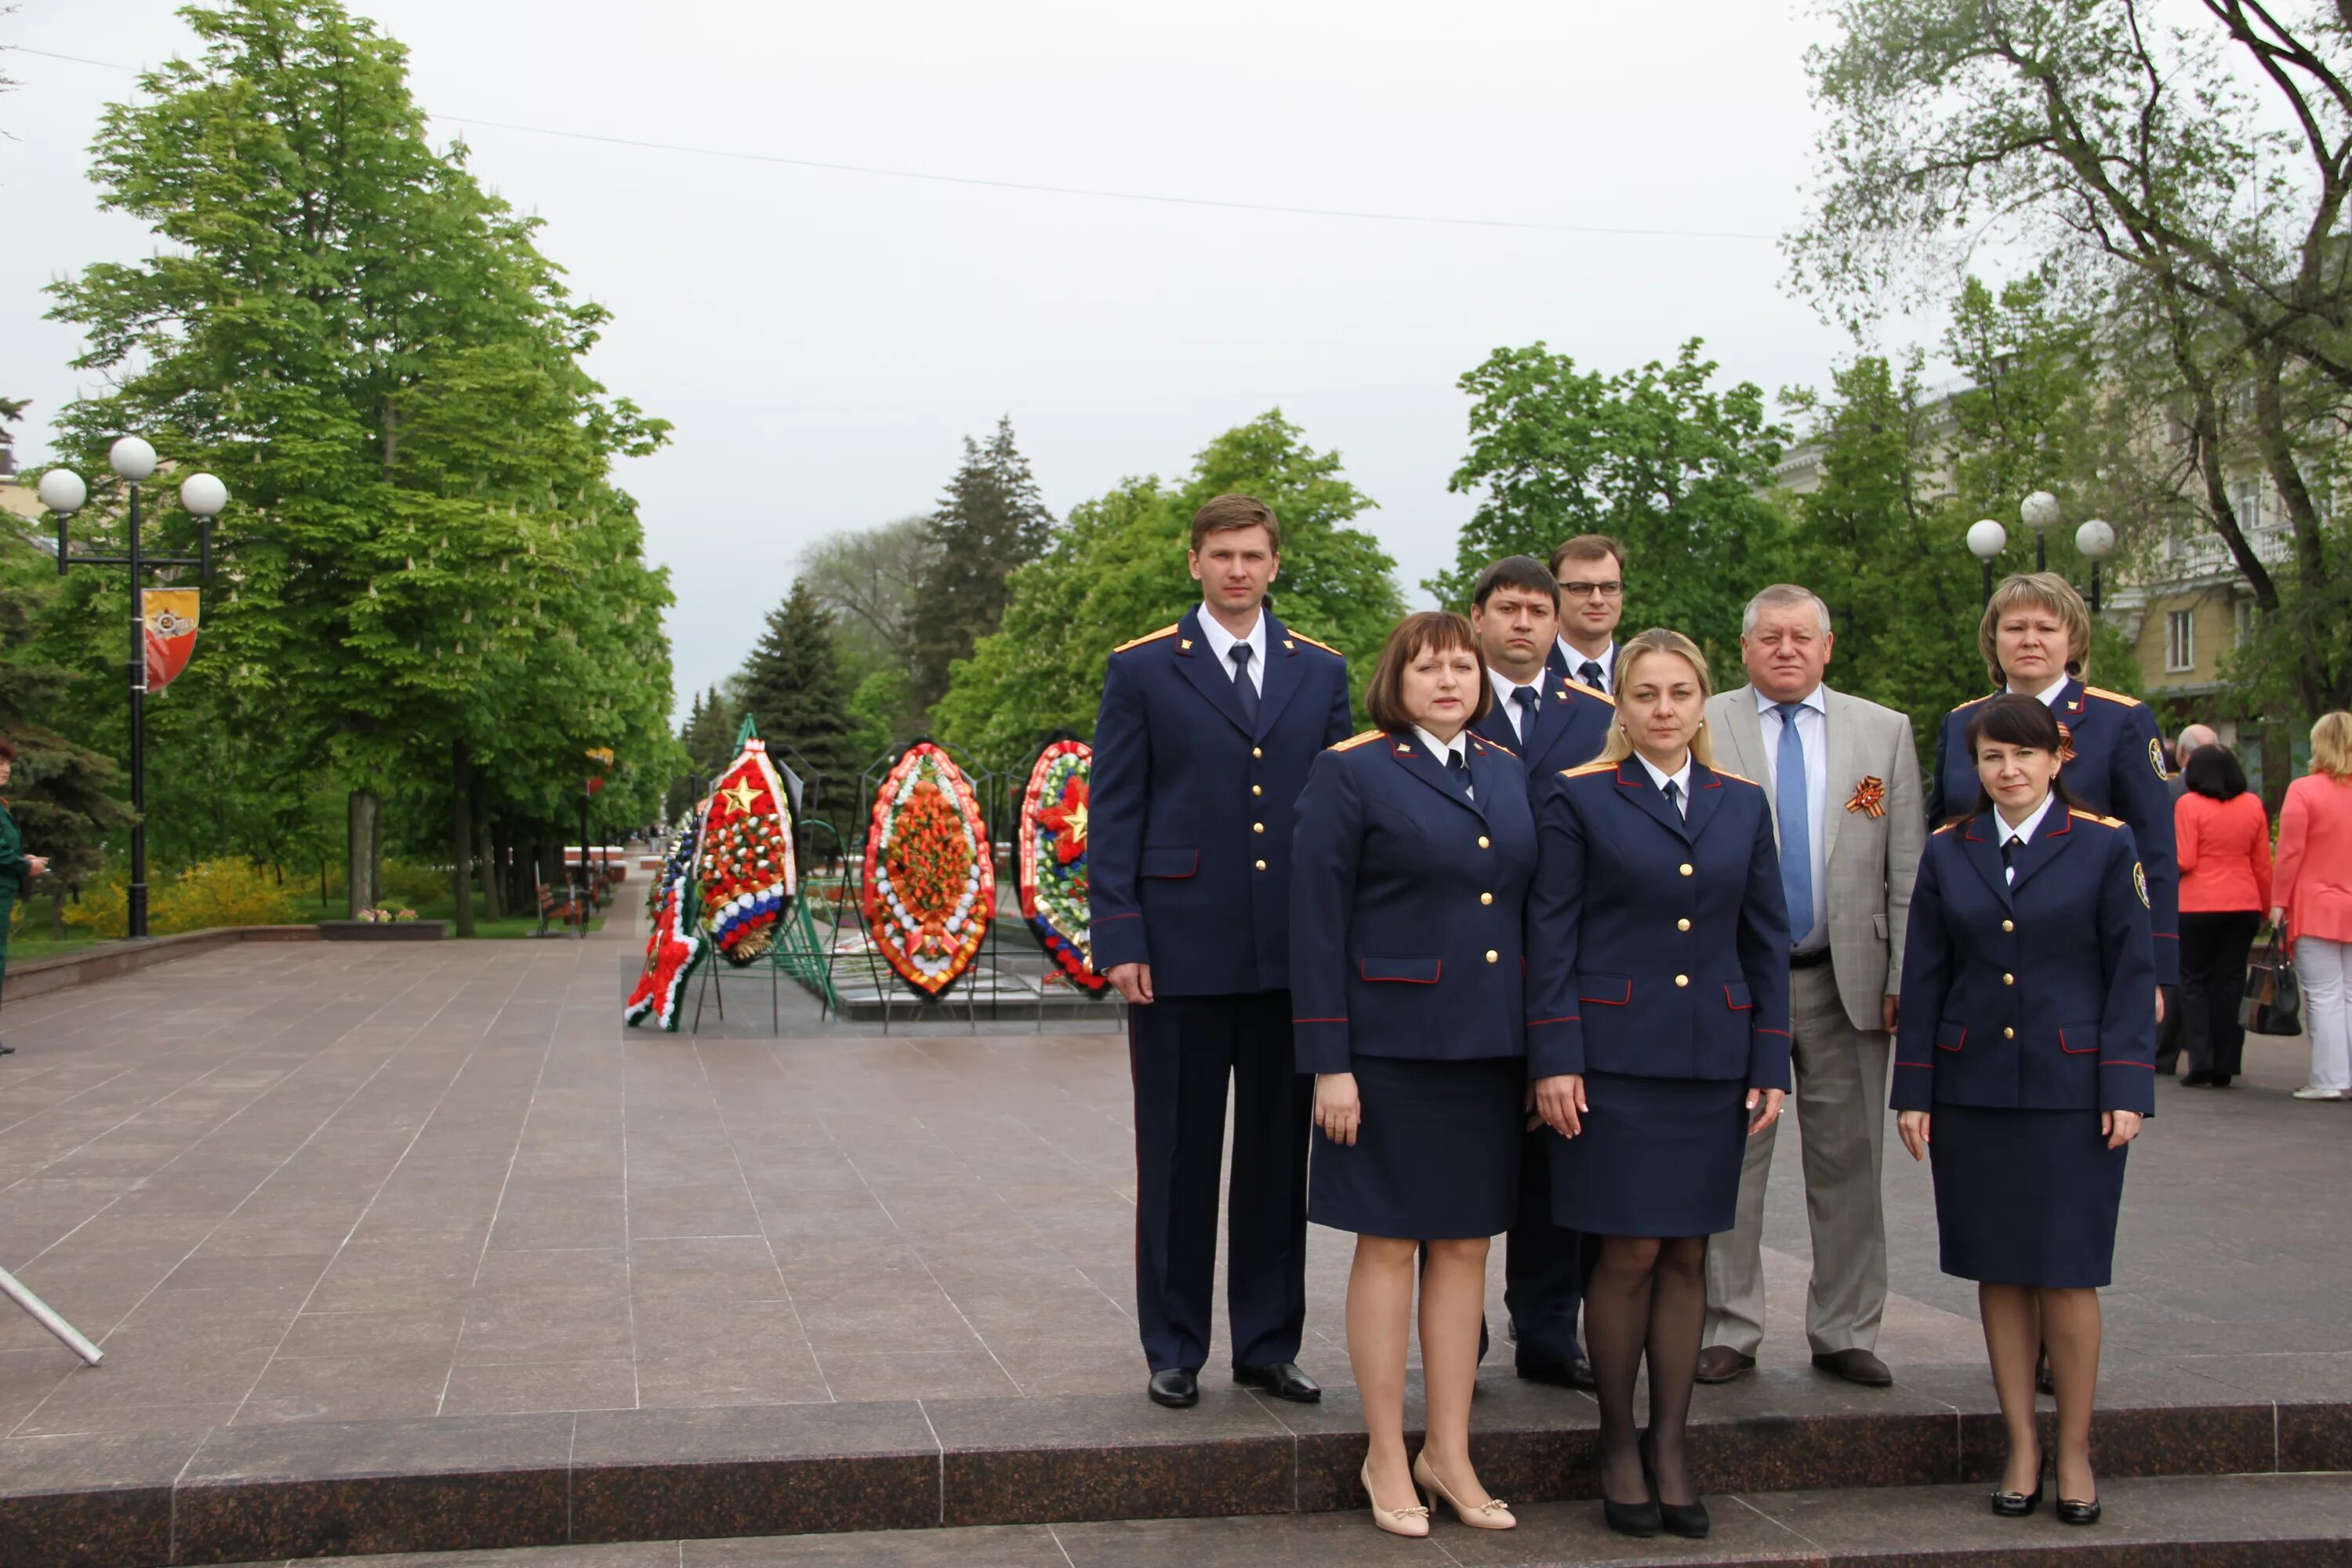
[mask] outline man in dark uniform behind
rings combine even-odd
[[[1319,1400],[1320,1389],[1295,1363],[1303,1332],[1307,1173],[1312,1079],[1296,1071],[1287,964],[1293,809],[1315,757],[1352,732],[1346,663],[1337,651],[1283,626],[1264,605],[1279,564],[1279,523],[1265,503],[1237,493],[1213,499],[1193,517],[1189,564],[1204,599],[1176,624],[1121,647],[1109,657],[1095,742],[1089,823],[1090,918],[1093,961],[1129,1003],[1138,1156],[1137,1308],[1153,1401],[1173,1408],[1193,1405],[1209,1347],[1227,1079],[1234,1081],[1234,1144],[1228,1207],[1227,1299],[1234,1380],[1294,1401]]]

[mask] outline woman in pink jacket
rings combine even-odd
[[[2250,792],[2242,766],[2229,749],[2217,743],[2196,747],[2183,769],[2186,792],[2175,802],[2176,847],[2179,868],[2181,1041],[2189,1061],[2181,1086],[2227,1088],[2240,1070],[2245,1035],[2239,1017],[2251,945],[2272,901],[2273,865],[2269,818],[2259,795]]]
[[[2347,985],[2352,971],[2352,713],[2339,710],[2323,714],[2312,730],[2312,772],[2290,784],[2283,804],[2272,917],[2286,932],[2304,994],[2305,1027],[2312,1053],[2311,1083],[2294,1092],[2298,1100],[2352,1100],[2352,1013],[2347,1013]]]

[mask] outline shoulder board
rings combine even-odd
[[[1717,777],[1729,779],[1760,788],[1763,787],[1757,781],[1717,766],[1711,770]]]
[[[1154,632],[1119,645],[1111,651],[1115,653],[1121,653],[1144,645],[1173,636],[1179,629],[1179,624],[1172,624]]]
[[[1594,698],[1614,706],[1614,699],[1609,693],[1570,678],[1563,677],[1564,684],[1587,696]]]
[[[1373,728],[1328,748],[1334,752],[1348,752],[1385,737],[1386,731]]]
[[[1990,700],[1996,696],[2001,695],[2000,691],[1993,691],[1958,704],[1955,707],[1955,711]]]
[[[1956,819],[1945,823],[1933,829],[1931,836],[1948,834],[1953,831],[1960,826],[1960,819]]]
[[[2127,824],[2118,818],[2104,816],[2078,808],[2070,808],[2069,815],[2074,819],[2093,821],[2109,828],[2124,828]]]
[[[1314,638],[1297,631],[1294,628],[1286,628],[1284,634],[1286,638],[1306,644],[1343,658],[1341,651],[1328,644]]]
[[[2128,707],[2142,706],[2141,700],[2124,694],[2107,689],[2084,686],[2085,695],[2101,699]]]
[[[1570,769],[1561,770],[1560,776],[1572,778],[1602,773],[1615,773],[1618,764],[1613,762],[1592,762]]]
[[[1502,743],[1491,741],[1483,736],[1473,734],[1471,738],[1475,744],[1484,750],[1499,752],[1516,759],[1518,753]]]

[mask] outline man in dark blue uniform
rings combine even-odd
[[[1290,1400],[1318,1400],[1320,1388],[1295,1364],[1303,1330],[1307,1174],[1312,1079],[1296,1071],[1287,964],[1293,808],[1317,755],[1351,732],[1347,665],[1338,651],[1285,627],[1263,605],[1279,563],[1279,526],[1270,509],[1249,496],[1225,495],[1204,505],[1193,519],[1189,564],[1204,601],[1174,625],[1120,647],[1109,658],[1095,742],[1088,831],[1093,961],[1128,1001],[1138,1147],[1137,1307],[1153,1401],[1174,1408],[1194,1405],[1210,1340],[1226,1086],[1233,1079],[1234,1142],[1228,1208],[1227,1300],[1235,1380]]]
[[[1559,623],[1558,584],[1543,563],[1527,555],[1496,561],[1483,572],[1474,586],[1472,618],[1496,701],[1475,731],[1519,756],[1528,782],[1591,761],[1604,745],[1614,704],[1605,694],[1560,674],[1557,661]],[[1594,1379],[1577,1336],[1580,1300],[1580,1235],[1552,1226],[1547,1130],[1539,1124],[1527,1137],[1522,1154],[1517,1218],[1509,1233],[1506,1257],[1506,1299],[1513,1327],[1516,1369],[1521,1378],[1590,1390]],[[1613,568],[1613,557],[1598,558]]]
[[[1554,670],[1600,692],[1612,691],[1618,647],[1614,637],[1624,611],[1625,548],[1621,542],[1608,535],[1593,534],[1573,537],[1554,549],[1549,567],[1560,591],[1559,630],[1548,664]]]

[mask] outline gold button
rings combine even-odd
[[[1686,974],[1679,974],[1675,975],[1675,984],[1678,987],[1686,987],[1689,982]]]
[[[1488,950],[1486,954],[1486,960],[1490,963],[1498,963],[1500,954],[1495,950]]]
[[[2013,1027],[2008,1027],[2004,1026],[2003,1037],[2006,1039],[2014,1038],[2015,1031]]]
[[[1494,901],[1492,892],[1481,892],[1480,900],[1481,905],[1491,905]]]
[[[1252,823],[1253,831],[1255,833],[1263,834],[1265,830],[1263,822]]]
[[[1263,752],[1261,748],[1254,747],[1251,753],[1254,759],[1262,759],[1263,755]]]
[[[1255,869],[1262,871],[1266,870],[1266,861],[1260,859],[1255,862]]]
[[[1676,931],[1685,932],[1691,929],[1691,922],[1686,917],[1676,921]]]
[[[2004,973],[2002,977],[2004,986],[2014,986],[2014,976],[2011,973]]]
[[[1486,836],[1480,836],[1477,840],[1477,847],[1483,849],[1490,847],[1490,839]]]
[[[2001,923],[2001,929],[2005,933],[2013,932],[2015,928],[2013,921],[2004,920]]]
[[[1255,784],[1251,786],[1251,792],[1254,796],[1262,795],[1263,792],[1262,786]]]
[[[1694,869],[1691,864],[1684,863],[1679,866],[1679,874],[1686,878],[1694,875]]]

